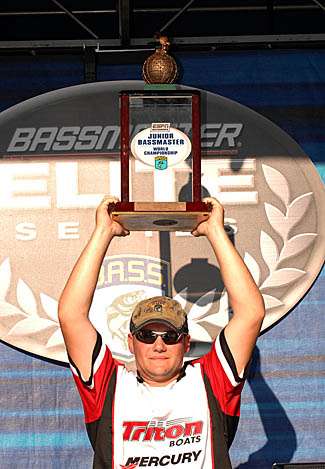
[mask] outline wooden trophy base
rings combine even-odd
[[[199,223],[207,219],[210,213],[211,207],[203,202],[120,202],[115,204],[111,214],[113,220],[118,222],[126,229],[130,231],[191,231],[195,229]]]

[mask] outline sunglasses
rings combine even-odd
[[[133,335],[137,338],[136,339],[143,343],[148,344],[153,344],[159,336],[160,336],[166,345],[173,345],[179,342],[180,338],[184,335],[184,332],[179,333],[179,332],[171,330],[163,332],[157,332],[152,330],[146,329],[142,329],[137,332]]]

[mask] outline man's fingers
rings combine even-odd
[[[213,197],[205,197],[204,199],[203,197],[203,202],[208,203],[219,203],[217,199]]]
[[[108,196],[104,196],[101,202],[98,207],[99,212],[100,211],[105,210],[103,211],[108,211],[109,213],[113,211],[116,204],[117,203],[119,202],[119,198],[118,198],[114,196],[106,195]]]
[[[193,229],[191,233],[194,237],[198,237],[202,236],[201,234],[197,229],[196,227],[194,230]]]
[[[203,199],[203,202],[212,206],[212,209],[217,208],[222,208],[222,206],[218,200],[216,198],[212,197],[207,197]]]
[[[102,200],[101,205],[107,205],[105,206],[109,207],[109,205],[114,205],[119,202],[119,198],[118,198],[114,196],[104,196],[104,198]]]

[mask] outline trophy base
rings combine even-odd
[[[195,229],[199,223],[208,219],[210,213],[210,209],[209,205],[202,202],[118,202],[114,207],[111,213],[112,219],[118,222],[126,229],[130,231],[191,231]]]

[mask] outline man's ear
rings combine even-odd
[[[131,333],[129,333],[128,336],[128,346],[131,353],[134,354],[133,337]]]

